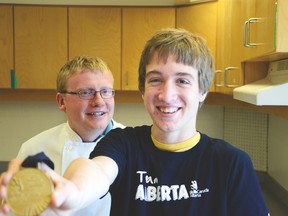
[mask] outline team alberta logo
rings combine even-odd
[[[196,180],[192,180],[190,185],[186,186],[185,184],[177,185],[160,185],[158,179],[159,178],[152,178],[152,176],[147,175],[147,171],[138,171],[137,173],[139,176],[139,184],[136,191],[135,200],[141,200],[149,202],[158,201],[156,202],[170,201],[174,200],[173,201],[192,198],[198,198],[202,197],[204,193],[208,193],[209,189],[208,188],[202,189],[198,189],[198,184]]]
[[[198,185],[196,180],[192,180],[194,181],[191,181],[191,184],[190,197],[201,197],[203,193],[205,193],[209,192],[209,189],[207,188],[203,189],[205,190],[200,190],[198,189]]]

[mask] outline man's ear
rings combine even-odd
[[[204,92],[206,93],[199,93],[199,101],[202,102],[204,101],[208,93],[209,92]]]
[[[58,106],[58,107],[60,110],[65,112],[66,110],[65,99],[63,95],[64,94],[58,93],[56,95],[56,99]]]
[[[143,100],[144,98],[144,91],[140,91],[140,93]]]

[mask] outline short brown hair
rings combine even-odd
[[[186,30],[182,29],[176,29],[166,28],[168,29],[163,29],[155,33],[147,42],[142,53],[140,60],[138,72],[138,87],[141,93],[144,93],[145,89],[146,67],[150,62],[156,52],[160,58],[166,61],[169,55],[173,55],[176,57],[176,61],[188,65],[192,66],[198,70],[198,77],[199,89],[200,93],[204,94],[208,92],[212,82],[214,73],[214,64],[212,56],[210,51],[206,44],[205,40],[201,37],[197,35],[191,33]]]

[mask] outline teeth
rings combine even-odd
[[[93,113],[89,113],[88,115],[96,116],[100,116],[104,114],[104,112],[95,112]]]
[[[160,111],[164,113],[173,113],[177,111],[179,109],[177,108],[160,108]]]

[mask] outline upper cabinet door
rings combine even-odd
[[[140,59],[141,53],[147,40],[151,37],[153,33],[163,28],[171,27],[175,27],[175,8],[142,8],[123,8],[122,39],[122,90],[138,90],[138,67]]]
[[[276,50],[275,38],[276,32],[276,25],[275,27],[276,19],[276,15],[277,5],[275,1],[276,0],[256,0],[256,13],[254,17],[259,18],[259,22],[255,24],[255,40],[254,38],[255,43],[260,45],[255,47],[256,49],[254,56],[257,56],[269,53]],[[288,13],[288,9],[286,9],[287,11]]]
[[[210,49],[212,54],[215,62],[216,52],[216,40],[217,18],[217,2],[206,2],[208,3],[197,4],[185,7],[180,7],[176,9],[176,28],[183,28],[193,33],[197,34],[201,36],[206,40],[207,44]],[[214,91],[215,89],[214,85],[212,85],[210,91]]]
[[[207,44],[210,49],[213,56],[215,59],[216,47],[216,40],[217,18],[217,3],[216,1],[210,2],[198,4],[193,5],[184,7],[180,7],[176,9],[176,28],[183,28],[193,33],[197,34],[201,36],[206,40]]]
[[[275,41],[276,47],[276,52],[288,52],[288,39],[287,41],[288,33],[288,15],[287,17],[288,11],[288,1],[286,0],[277,0],[277,11],[275,29],[276,27],[276,37]]]
[[[277,5],[274,0],[255,0],[251,1],[247,0],[244,0],[245,2],[247,12],[249,8],[253,8],[246,16],[243,22],[243,45],[245,46],[243,60],[249,59],[251,58],[260,56],[275,51],[275,46],[274,41],[275,43],[276,28],[275,24],[276,20],[276,13]]]
[[[71,7],[69,10],[69,59],[79,55],[87,55],[100,57],[102,59],[107,63],[114,76],[114,88],[118,90],[121,88],[121,18],[121,8],[107,7]]]
[[[2,30],[0,32],[0,88],[10,88],[11,84],[10,83],[10,70],[14,68],[13,63],[13,19],[12,6],[10,6],[0,5],[0,25]]]
[[[243,76],[241,69],[241,49],[243,49],[242,37],[243,27],[242,21],[243,17],[243,13],[240,8],[243,8],[243,0],[218,0],[217,37],[216,62],[216,69],[217,73],[215,75],[215,88],[217,92],[221,92],[227,94],[232,94],[233,88],[242,84],[242,80]]]
[[[15,33],[15,72],[18,83],[18,88],[25,89],[56,89],[56,78],[59,71],[62,66],[67,60],[67,7],[41,6],[15,6],[14,9]]]

